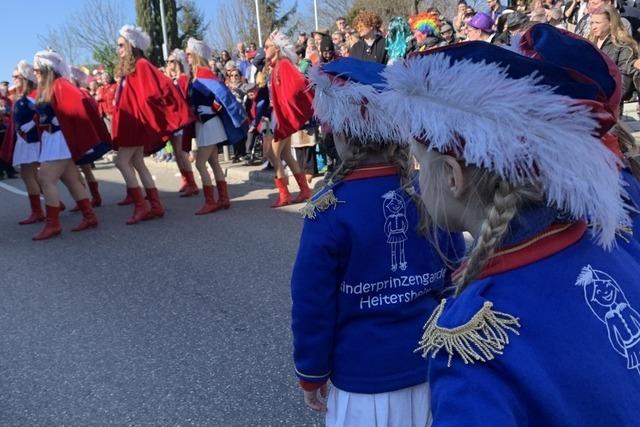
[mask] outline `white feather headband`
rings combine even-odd
[[[70,75],[69,77],[76,82],[79,87],[86,87],[88,83],[88,76],[79,68],[75,66],[71,66],[70,69]]]
[[[20,60],[17,64],[15,69],[17,73],[25,79],[34,83],[38,82],[37,81],[32,65],[25,60]]]
[[[315,93],[313,102],[314,114],[322,123],[328,125],[333,132],[360,138],[365,142],[370,141],[383,142],[398,141],[401,133],[395,123],[391,120],[380,96],[380,92],[373,86],[342,79],[323,72],[319,64],[311,68],[308,75],[310,84]]]
[[[281,54],[290,60],[295,63],[297,62],[297,55],[295,49],[295,47],[290,38],[283,33],[279,30],[275,30],[270,34],[269,38],[272,43],[280,50]]]
[[[504,68],[492,63],[475,63],[468,60],[453,62],[442,52],[393,64],[383,72],[390,90],[381,94],[388,113],[404,133],[403,140],[409,141],[415,138],[427,141],[429,148],[442,152],[454,152],[459,154],[467,164],[489,169],[513,184],[536,182],[544,189],[548,204],[569,213],[577,219],[588,219],[592,224],[597,243],[609,249],[614,243],[616,231],[620,225],[630,223],[623,201],[625,192],[619,171],[620,161],[601,141],[597,134],[598,122],[588,107],[578,105],[574,99],[553,93],[553,88],[539,84],[540,78],[533,75],[518,79],[509,78]]]
[[[50,69],[57,73],[61,76],[68,77],[70,73],[69,67],[66,63],[63,57],[59,54],[55,52],[51,51],[40,51],[35,54],[33,63],[35,68],[41,69],[46,68]]]
[[[187,45],[187,49],[193,53],[194,53],[208,61],[210,60],[212,55],[212,51],[210,47],[204,42],[193,38],[189,38]]]
[[[173,58],[181,64],[184,72],[188,72],[189,68],[189,65],[187,60],[186,53],[181,49],[174,49],[169,56],[169,59]]]
[[[131,25],[125,25],[120,29],[119,34],[125,39],[134,47],[144,51],[151,45],[151,38],[142,28]]]

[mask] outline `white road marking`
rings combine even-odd
[[[0,187],[6,189],[6,190],[15,194],[24,196],[28,196],[28,193],[18,189],[10,185],[0,182]]]

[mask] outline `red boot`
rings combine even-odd
[[[91,204],[92,207],[100,207],[102,203],[101,195],[99,191],[99,185],[97,181],[93,182],[88,182],[88,186],[92,197]]]
[[[44,228],[32,239],[36,241],[48,239],[60,234],[62,230],[59,220],[60,205],[56,207],[52,206],[46,205],[46,220]]]
[[[140,187],[134,187],[132,188],[127,188],[127,198],[131,198],[133,202],[134,206],[134,211],[132,216],[127,220],[127,224],[130,225],[136,224],[145,219],[149,214],[150,210],[149,203],[145,199],[142,194]]]
[[[279,196],[277,200],[271,206],[272,208],[276,208],[284,206],[291,204],[291,195],[289,192],[287,185],[286,178],[275,178],[275,185],[279,192]]]
[[[218,190],[219,197],[218,202],[222,209],[230,209],[230,199],[229,199],[227,183],[226,181],[216,181],[216,185]]]
[[[215,201],[214,196],[214,186],[203,185],[203,193],[205,200],[205,202],[201,209],[196,212],[195,215],[203,215],[215,212],[221,209],[223,207]]]
[[[295,179],[298,184],[300,191],[293,203],[302,203],[310,199],[312,195],[312,193],[309,187],[306,179],[306,175],[302,172],[294,174]]]
[[[45,218],[41,206],[40,199],[40,195],[29,195],[30,206],[31,208],[31,213],[29,217],[19,222],[20,225],[26,225],[33,224],[38,222],[42,222]]]
[[[74,207],[69,210],[69,212],[73,213],[80,212],[81,210],[80,206],[77,203]]]
[[[183,174],[183,178],[186,178],[187,183],[180,197],[190,197],[198,194],[199,190],[195,181],[193,172],[185,171]]]
[[[151,205],[151,209],[145,220],[148,220],[156,218],[162,218],[165,212],[164,208],[160,200],[157,188],[146,188],[145,191],[146,191],[147,199]]]
[[[79,225],[72,229],[73,232],[83,231],[88,229],[97,227],[98,223],[97,218],[92,208],[91,202],[87,199],[84,199],[77,201],[77,205],[80,209],[82,213],[83,217],[82,221]]]
[[[130,205],[135,203],[129,191],[129,189],[127,189],[127,193],[126,197],[118,202],[117,203],[118,206],[123,206]]]
[[[66,206],[65,205],[62,201],[61,199],[59,202],[59,211],[62,212],[66,210]]]

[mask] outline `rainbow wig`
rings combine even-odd
[[[411,17],[410,16],[409,22],[411,29],[414,33],[418,31],[427,37],[438,37],[440,33],[441,22],[439,18],[436,14],[429,12],[423,12],[419,14]]]
[[[398,16],[391,19],[388,26],[388,34],[386,40],[386,47],[388,54],[390,60],[395,60],[400,58],[404,58],[409,46],[407,41],[411,38],[412,34],[409,24],[405,18]]]

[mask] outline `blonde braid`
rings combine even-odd
[[[370,147],[353,144],[352,147],[352,156],[342,162],[339,167],[326,178],[324,184],[316,193],[323,191],[327,187],[332,188],[359,166],[363,159],[367,157],[372,150],[372,148]]]
[[[457,291],[458,294],[478,275],[498,248],[504,237],[508,229],[511,220],[515,217],[520,197],[518,191],[515,191],[509,183],[496,177],[489,177],[490,180],[496,182],[495,191],[493,197],[493,202],[488,210],[488,218],[483,222],[479,238],[466,261],[464,269],[456,281]]]
[[[417,209],[419,217],[419,221],[416,227],[417,233],[421,235],[427,235],[428,229],[427,212],[421,197],[415,190],[413,179],[415,174],[415,170],[409,148],[392,145],[390,148],[390,153],[389,157],[399,169],[399,176],[402,190],[410,197]]]

